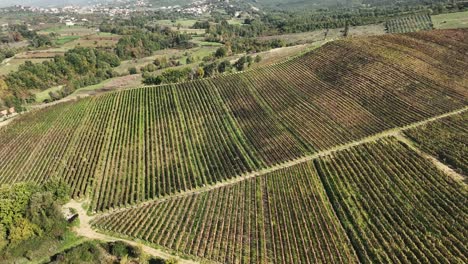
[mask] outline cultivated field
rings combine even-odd
[[[429,162],[410,150],[393,138],[388,138],[374,143],[369,143],[291,167],[208,191],[152,203],[97,218],[93,223],[98,229],[131,238],[136,238],[185,254],[223,263],[358,263],[411,263],[424,262],[431,263],[466,262],[467,225],[464,216],[468,209],[466,205],[466,190],[459,183],[447,178]]]
[[[426,14],[422,14],[418,15],[414,15],[392,19],[386,22],[386,28],[388,33],[401,33],[414,32],[422,30],[429,30],[433,28],[433,23],[430,15]]]
[[[100,218],[95,222],[95,226],[103,230],[141,239],[145,241],[187,254],[223,263],[357,263],[357,258],[351,245],[333,210],[317,173],[312,163],[304,163],[300,165],[202,193],[150,204],[133,209],[123,211]]]
[[[464,114],[440,120],[437,122],[430,123],[420,128],[410,130],[405,133],[408,137],[415,141],[424,151],[436,157],[441,161],[453,168],[461,174],[468,175],[468,140],[467,136],[468,128],[468,113],[464,113]]]
[[[238,177],[259,169],[266,168],[375,135],[385,130],[403,126],[466,107],[468,96],[466,73],[468,61],[466,57],[468,30],[411,33],[406,35],[389,35],[332,42],[295,60],[238,74],[178,84],[121,91],[54,106],[25,115],[0,130],[0,184],[29,180],[43,182],[53,176],[63,177],[72,187],[74,197],[90,196],[92,200],[90,211],[100,211],[139,203]]]

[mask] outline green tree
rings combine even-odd
[[[218,48],[215,53],[215,57],[218,58],[222,58],[226,56],[227,56],[227,50],[224,46],[219,48]]]

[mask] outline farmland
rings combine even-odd
[[[429,30],[433,28],[433,23],[430,15],[426,14],[420,14],[418,15],[414,15],[392,19],[391,19],[386,22],[386,28],[388,33],[402,33],[413,32],[423,30]]]
[[[410,130],[404,133],[410,138],[416,142],[420,148],[446,163],[460,173],[467,176],[468,170],[468,150],[467,148],[468,144],[466,135],[468,128],[468,114],[465,114],[444,119],[426,125],[426,126]]]
[[[0,184],[29,180],[43,182],[53,176],[62,177],[71,185],[74,197],[92,197],[90,211],[102,211],[155,199],[237,177],[259,169],[266,168],[367,137],[386,130],[407,125],[465,107],[467,99],[466,78],[464,74],[468,61],[459,53],[466,51],[467,31],[424,32],[405,35],[373,37],[332,42],[299,58],[279,64],[242,73],[172,85],[140,88],[111,93],[53,106],[25,115],[0,131]]]
[[[338,220],[334,214],[312,163],[306,163],[298,166],[282,170],[211,191],[151,204],[117,213],[98,219],[94,224],[100,229],[123,234],[141,239],[188,255],[192,255],[222,263],[309,263],[328,262],[357,263],[357,258]],[[129,216],[139,216],[136,219]]]
[[[103,231],[131,238],[135,238],[185,254],[222,263],[316,263],[320,262],[349,263],[402,262],[400,263],[466,261],[466,224],[462,218],[466,212],[466,190],[458,183],[449,179],[424,159],[393,138],[388,138],[373,143],[369,143],[261,176],[202,192],[151,203],[99,217],[94,222],[94,226]],[[411,202],[417,198],[418,206]]]
[[[466,262],[468,258],[466,251],[466,236],[467,228],[465,216],[468,209],[466,205],[466,188],[459,183],[452,180],[438,170],[430,162],[411,151],[404,145],[393,139],[389,139],[375,143],[363,145],[314,161],[330,200],[362,263],[381,263],[392,262],[411,263],[420,262],[435,263]]]

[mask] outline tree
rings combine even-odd
[[[260,55],[257,55],[255,58],[255,63],[257,63],[261,62],[262,58]]]
[[[244,56],[240,58],[239,59],[235,64],[234,64],[237,70],[239,71],[243,71],[245,68],[245,63],[247,62],[247,58]]]
[[[196,77],[199,79],[203,78],[205,75],[204,69],[202,67],[198,67],[196,71]]]
[[[28,220],[24,218],[19,218],[14,222],[12,227],[10,228],[9,237],[10,242],[14,245],[16,245],[23,241],[24,241],[37,235],[41,235],[41,231],[37,225],[33,224]]]
[[[218,48],[215,53],[215,57],[218,58],[222,58],[226,56],[227,56],[227,50],[224,46],[219,48]]]
[[[163,77],[158,75],[159,76],[148,75],[150,76],[143,76],[143,83],[147,85],[159,85],[163,83],[165,81]]]
[[[218,66],[218,71],[219,73],[223,73],[229,71],[231,68],[231,64],[229,60],[224,60],[226,61],[222,61]]]

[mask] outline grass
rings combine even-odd
[[[59,37],[56,42],[59,45],[63,45],[67,43],[71,42],[80,38],[79,36],[62,36],[64,37]]]
[[[37,33],[42,34],[48,34],[53,32],[58,34],[62,36],[81,36],[88,35],[96,33],[96,29],[94,28],[90,28],[82,26],[77,25],[73,26],[57,25],[52,27],[42,30]]]
[[[89,240],[89,239],[81,237],[79,237],[74,233],[72,231],[68,231],[64,237],[64,240],[55,247],[56,249],[52,250],[52,252],[49,248],[48,251],[43,254],[39,255],[37,259],[32,261],[31,263],[34,264],[38,264],[48,262],[52,256],[77,246]]]
[[[57,87],[52,87],[43,91],[41,91],[35,94],[36,98],[36,102],[41,103],[45,101],[43,100],[50,99],[49,91],[50,92],[55,92],[60,90],[63,86],[55,86]]]
[[[173,22],[170,20],[158,20],[157,23],[161,25],[168,26],[172,26],[176,27],[178,25],[182,26],[180,27],[188,28],[192,27],[197,21],[198,20],[188,19],[181,19],[179,20],[175,20],[177,21]]]
[[[464,11],[466,12],[449,13],[445,14],[435,15],[431,17],[435,28],[438,29],[447,29],[464,28],[468,28],[468,11]]]
[[[107,79],[97,84],[89,86],[84,87],[76,90],[72,95],[75,95],[81,92],[90,91],[94,91],[102,88],[112,80],[113,79]]]
[[[10,73],[14,71],[18,70],[19,66],[25,62],[26,61],[30,61],[34,63],[40,63],[44,61],[51,60],[47,58],[33,59],[29,58],[19,59],[13,58],[7,62],[5,61],[1,64],[0,65],[0,76],[9,74]]]

